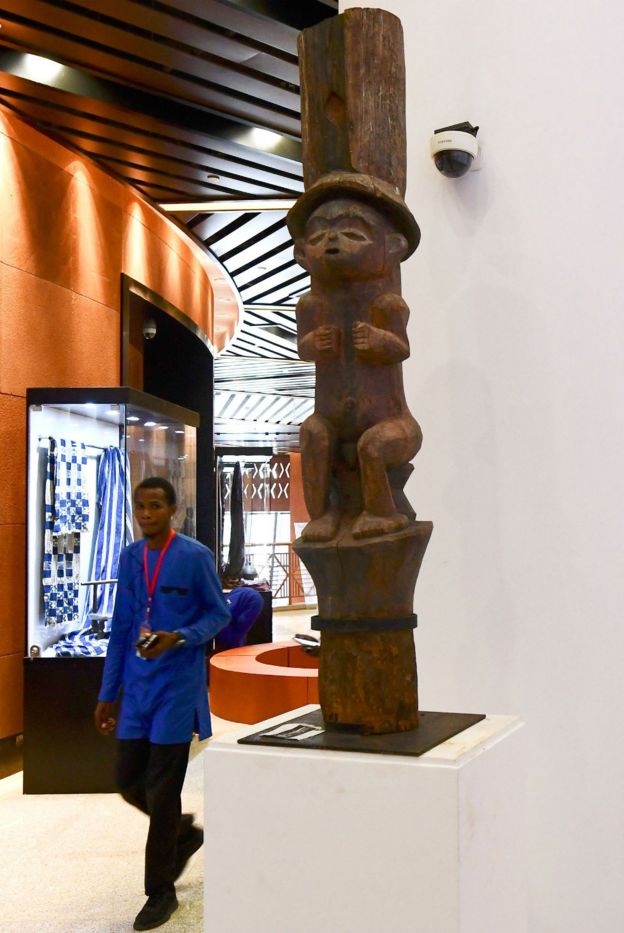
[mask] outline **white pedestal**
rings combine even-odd
[[[527,925],[522,838],[522,788],[524,783],[521,720],[493,715],[420,757],[352,753],[236,745],[236,739],[314,708],[308,706],[209,743],[205,756],[205,930],[229,933],[526,933]]]

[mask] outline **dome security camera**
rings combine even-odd
[[[479,127],[473,127],[468,121],[435,130],[431,142],[431,153],[437,169],[446,177],[457,178],[464,175],[474,168],[474,160],[480,150],[476,137]]]
[[[147,318],[144,322],[143,327],[143,336],[145,340],[152,340],[156,336],[157,330],[157,326],[155,321],[151,318]]]

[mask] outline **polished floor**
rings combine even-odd
[[[0,780],[0,933],[124,933],[131,930],[134,917],[145,901],[143,890],[143,849],[147,827],[147,819],[113,794],[93,795],[22,795],[22,773]],[[200,933],[203,929],[203,861],[201,850],[191,860],[177,887],[180,906],[169,922],[160,928],[167,933]],[[196,813],[201,822],[203,810],[203,756],[206,742],[193,744],[183,795],[184,810]],[[311,610],[294,610],[274,613],[274,641],[283,640],[298,632],[309,632]],[[213,732],[217,737],[239,726],[213,717]],[[218,918],[213,917],[208,929],[219,932]]]
[[[145,900],[142,881],[144,844],[147,825],[146,818],[123,802],[117,795],[49,795],[23,796],[21,792],[21,773],[0,781],[0,930],[12,933],[118,933],[131,930],[134,917]],[[180,880],[178,891],[180,908],[164,929],[168,931],[202,931],[202,858],[198,852]],[[184,794],[184,808],[202,814],[202,755],[199,751],[190,763]]]
[[[317,611],[317,606],[308,606],[298,609],[289,608],[284,610],[276,610],[273,614],[273,642],[289,639],[296,634],[308,634],[311,630],[311,618]]]

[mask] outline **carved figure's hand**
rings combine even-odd
[[[339,335],[338,328],[330,325],[322,325],[315,330],[314,335],[314,345],[317,350],[323,352],[333,352],[335,355],[338,351],[338,339]]]
[[[361,351],[366,351],[378,349],[381,344],[378,329],[367,323],[360,321],[353,323],[352,331],[353,343],[356,350]]]

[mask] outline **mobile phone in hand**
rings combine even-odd
[[[159,636],[155,633],[152,633],[145,635],[138,639],[136,646],[139,649],[147,649],[155,645],[159,641]]]

